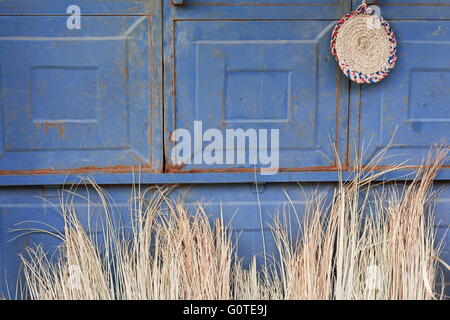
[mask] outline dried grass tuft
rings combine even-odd
[[[115,222],[107,193],[90,180],[101,200],[102,238],[98,239],[91,223],[85,228],[77,217],[73,199],[74,192],[70,190],[71,197],[61,199],[60,211],[65,223],[63,234],[46,231],[63,240],[56,261],[49,256],[40,245],[27,249],[27,255],[21,257],[27,298],[34,299],[305,299],[438,299],[443,297],[435,292],[441,248],[435,239],[434,226],[432,182],[448,153],[441,151],[428,160],[412,182],[402,186],[387,186],[377,180],[384,174],[401,169],[401,165],[390,167],[379,173],[371,173],[358,166],[352,181],[340,182],[330,201],[317,193],[311,198],[302,215],[297,217],[300,224],[300,233],[293,236],[289,220],[284,213],[277,214],[271,227],[278,253],[271,259],[266,256],[264,266],[259,269],[254,257],[248,269],[243,268],[241,260],[236,257],[231,237],[231,231],[220,218],[212,221],[200,204],[192,215],[180,201],[173,201],[169,196],[170,188],[156,188],[143,192],[133,189],[130,213],[131,225],[127,228]]]

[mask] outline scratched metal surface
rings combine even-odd
[[[351,8],[351,1],[310,0],[238,1],[189,0],[178,6],[155,0],[82,1],[83,29],[67,31],[64,27],[64,11],[69,1],[41,0],[30,1],[10,0],[0,2],[2,89],[0,180],[1,185],[28,184],[51,184],[65,179],[68,175],[97,174],[101,183],[127,181],[133,166],[148,174],[147,181],[158,183],[208,181],[207,173],[231,172],[225,180],[249,181],[251,166],[172,165],[168,155],[173,147],[168,138],[176,127],[192,127],[192,120],[203,120],[206,127],[231,128],[238,127],[281,128],[281,171],[298,173],[280,176],[273,181],[302,179],[305,172],[314,172],[314,180],[327,181],[336,169],[332,145],[336,146],[342,165],[348,170],[354,158],[353,146],[371,144],[367,155],[371,155],[388,142],[388,137],[399,123],[397,135],[399,148],[393,148],[391,153],[403,153],[412,160],[411,165],[419,163],[428,147],[435,142],[442,142],[443,132],[448,132],[448,110],[445,106],[446,56],[447,22],[433,19],[445,19],[447,3],[417,2],[383,2],[383,13],[400,6],[408,19],[431,8],[437,16],[416,16],[428,20],[392,21],[401,38],[409,39],[399,46],[415,53],[400,61],[392,76],[377,87],[353,87],[338,71],[328,52],[327,44],[333,21]],[[162,121],[163,90],[162,77],[163,49],[165,68],[164,125]],[[429,44],[434,46],[435,59],[421,59]],[[154,175],[162,172],[199,174],[193,177]],[[427,77],[428,86],[422,86],[422,75]],[[418,58],[422,63],[419,72],[415,69]],[[392,82],[401,83],[397,94]],[[402,103],[410,110],[400,113]],[[200,62],[195,61],[196,54],[203,56]],[[211,77],[222,80],[208,81]]]
[[[391,21],[391,25],[395,30],[398,42],[399,59],[396,67],[389,76],[378,85],[362,87],[352,85],[351,106],[357,113],[352,127],[351,137],[359,141],[359,145],[364,147],[364,161],[366,162],[384,147],[393,144],[387,154],[388,158],[379,165],[406,162],[410,164],[420,164],[427,156],[430,145],[443,143],[448,145],[450,136],[450,109],[447,104],[450,99],[449,83],[450,79],[450,62],[448,58],[450,54],[450,21],[427,20],[407,21]]]
[[[333,144],[337,146],[341,158],[345,158],[346,146],[346,126],[348,99],[348,82],[338,72],[335,62],[330,58],[328,44],[335,17],[344,11],[345,4],[328,1],[234,1],[223,4],[213,1],[185,1],[184,6],[173,6],[166,2],[164,6],[165,107],[165,171],[198,173],[216,171],[246,172],[252,170],[252,165],[208,165],[174,164],[169,156],[174,145],[169,136],[176,128],[187,128],[192,130],[194,120],[202,120],[204,129],[216,128],[224,132],[228,129],[242,128],[269,129],[275,128],[280,130],[280,166],[283,171],[328,171],[337,169],[333,152]],[[296,10],[303,12],[294,17],[289,14]]]
[[[0,174],[52,174],[65,173],[69,170],[80,173],[90,171],[129,172],[132,166],[138,165],[148,172],[158,172],[162,171],[161,84],[161,69],[160,42],[155,29],[160,24],[161,14],[154,18],[154,12],[148,10],[140,15],[126,15],[138,2],[143,6],[146,1],[106,1],[103,5],[120,10],[124,15],[82,16],[92,8],[94,14],[103,1],[89,1],[81,4],[82,21],[81,30],[67,30],[65,16],[5,15],[0,5],[0,31],[2,106],[0,140]],[[36,13],[42,4],[51,7],[52,1],[40,1]],[[6,5],[12,1],[1,2]]]
[[[408,164],[414,166],[421,163],[434,143],[448,143],[450,110],[444,105],[447,100],[446,60],[447,21],[434,20],[423,14],[424,10],[433,9],[438,20],[445,17],[446,3],[420,2],[382,2],[383,14],[395,7],[401,7],[405,12],[401,19],[429,19],[413,21],[391,21],[399,38],[400,61],[391,76],[379,85],[361,87],[348,82],[335,67],[335,62],[330,59],[327,44],[334,20],[327,20],[329,9],[337,16],[352,9],[350,1],[335,2],[267,1],[233,1],[225,3],[206,0],[194,0],[175,7],[166,2],[164,7],[165,107],[165,172],[174,173],[234,172],[235,176],[254,170],[250,165],[231,165],[173,164],[169,156],[174,144],[170,141],[171,133],[177,128],[193,128],[193,120],[203,120],[204,129],[217,128],[223,131],[232,128],[279,128],[281,137],[280,171],[317,172],[316,179],[325,181],[328,171],[336,171],[332,142],[337,148],[340,160],[346,169],[350,169],[356,157],[356,151],[364,151],[364,163],[368,161],[390,142],[394,144],[389,153],[389,160],[379,163],[378,169],[395,162],[400,163],[408,159]],[[289,15],[298,8],[308,17],[297,14],[295,18]],[[429,50],[433,46],[431,59],[424,56]],[[353,9],[361,3],[353,2]],[[445,163],[447,172],[450,163]]]

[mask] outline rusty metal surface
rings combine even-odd
[[[41,12],[45,1],[40,1],[33,14],[25,9],[9,15],[5,2],[0,2],[0,17],[2,49],[2,72],[3,104],[0,155],[0,175],[36,175],[101,172],[120,173],[130,172],[139,165],[147,172],[161,172],[163,164],[162,147],[162,37],[161,30],[162,16],[160,1],[115,1],[79,1],[83,11],[81,30],[67,30],[65,8],[59,16],[55,11]],[[10,1],[16,4],[15,10],[21,10],[22,1]],[[103,15],[99,6],[109,10],[110,15]],[[58,5],[64,6],[66,1],[59,1]]]
[[[231,175],[254,170],[248,167],[198,167],[190,165],[172,165],[170,159],[170,134],[180,124],[189,122],[183,111],[189,103],[183,98],[177,103],[180,94],[176,87],[186,85],[185,75],[177,75],[177,66],[187,63],[177,47],[190,32],[230,23],[225,35],[215,35],[207,41],[216,39],[245,41],[245,34],[233,39],[233,24],[256,22],[261,23],[258,33],[249,34],[248,39],[266,40],[271,37],[280,38],[289,34],[276,35],[275,25],[298,21],[303,33],[313,32],[318,20],[330,22],[349,9],[351,1],[243,1],[226,2],[203,0],[186,1],[182,7],[167,5],[163,8],[160,1],[80,1],[86,15],[82,30],[70,32],[59,27],[64,26],[65,16],[60,10],[67,2],[50,0],[37,1],[34,11],[22,1],[0,2],[2,28],[0,36],[5,45],[5,57],[17,63],[5,68],[4,88],[3,137],[4,144],[0,151],[0,176],[32,174],[43,176],[48,174],[117,173],[129,173],[139,165],[147,173],[188,173],[229,172]],[[373,124],[386,123],[390,118],[380,119],[374,110],[382,104],[378,99],[383,89],[383,85],[377,90],[348,86],[348,81],[333,70],[337,83],[328,89],[322,82],[316,88],[322,88],[325,95],[333,94],[333,142],[344,168],[348,170],[355,158],[354,145],[360,150],[374,135],[383,136],[382,130]],[[31,82],[60,77],[54,69],[82,72],[79,79],[95,79],[94,66],[81,62],[79,66],[67,64],[62,57],[49,72],[43,58],[34,67],[30,57],[16,52],[44,52],[41,56],[63,56],[76,48],[69,44],[72,36],[77,43],[79,52],[78,59],[82,59],[82,51],[91,54],[105,50],[113,57],[104,64],[110,66],[111,79],[99,79],[99,95],[112,96],[106,106],[131,106],[126,116],[120,112],[102,115],[97,119],[88,115],[92,92],[73,83],[53,91],[43,85],[36,88],[14,79],[10,70],[19,70],[23,60],[33,70]],[[401,27],[400,40],[424,41],[441,50],[448,36],[445,30],[447,22],[437,20],[450,18],[446,10],[450,2],[423,1],[419,2],[383,1],[383,10],[389,16],[401,8],[400,19],[416,14],[417,19],[434,19],[429,21],[393,22]],[[337,169],[333,154],[327,150],[330,163],[304,163],[300,156],[297,162],[281,165],[280,172],[324,172]],[[416,149],[405,144],[396,151],[407,150],[414,163],[419,163],[425,149],[439,138],[445,130],[422,132],[419,138],[425,140]],[[68,91],[81,91],[84,95],[78,115],[74,107],[52,93]],[[207,117],[220,128],[229,126],[221,115],[213,110],[208,110]],[[416,29],[430,30],[429,36],[416,31],[417,40],[401,29],[405,23]],[[103,116],[106,120],[99,134],[87,134]],[[124,53],[121,47],[107,44],[124,41],[132,45]],[[317,55],[328,65],[333,66],[324,52]],[[409,132],[417,135],[418,125],[416,120]],[[165,100],[163,96],[163,62],[165,70]],[[378,148],[384,144],[375,139],[373,143]],[[222,53],[231,57],[233,53],[224,49]],[[301,35],[293,34],[292,39],[301,40]],[[432,59],[439,67],[443,66],[439,60]],[[405,117],[393,119],[401,124]],[[406,83],[410,80],[401,78],[398,82]],[[439,121],[438,126],[445,126],[446,121]],[[73,122],[65,113],[69,109]],[[45,47],[34,47],[33,41]],[[121,56],[130,55],[124,63]],[[165,102],[164,125],[162,106]],[[166,31],[163,40],[162,24]],[[126,34],[133,24],[135,29]],[[354,8],[360,1],[353,1]],[[444,72],[439,71],[441,76],[446,77]],[[78,78],[67,75],[67,79]],[[319,139],[321,143],[332,143]],[[311,124],[302,122],[303,127]]]
[[[74,175],[94,173],[129,173],[139,171],[143,173],[158,173],[158,170],[156,170],[152,167],[144,165],[129,166],[127,165],[117,165],[109,167],[82,167],[71,169],[53,169],[51,168],[47,169],[25,170],[0,170],[0,175],[53,175],[57,174],[64,175]]]
[[[357,120],[357,131],[353,130],[352,137],[357,143],[363,162],[367,163],[378,153],[388,147],[385,158],[378,164],[382,166],[403,163],[410,165],[419,165],[427,159],[430,148],[436,145],[443,147],[449,146],[450,132],[450,110],[448,106],[450,95],[448,88],[450,64],[448,57],[450,53],[449,41],[450,37],[450,21],[430,20],[411,20],[409,21],[392,21],[391,25],[399,42],[399,63],[386,80],[375,86],[360,86],[352,88],[356,91],[352,98]],[[415,12],[414,6],[407,11]],[[435,17],[441,17],[439,12]],[[446,165],[450,164],[447,158]],[[423,59],[426,54],[427,58]]]
[[[180,45],[177,41],[189,36],[191,32],[200,32],[194,30],[204,22],[205,28],[209,23],[212,30],[216,25],[227,24],[226,33],[230,35],[225,35],[223,39],[233,40],[233,22],[241,23],[264,22],[258,30],[259,34],[253,33],[248,36],[260,40],[265,39],[269,40],[272,36],[278,39],[284,39],[271,33],[271,26],[278,24],[283,24],[282,20],[277,18],[277,12],[272,17],[261,19],[255,12],[255,20],[247,18],[240,8],[224,8],[223,16],[228,16],[228,12],[234,12],[234,17],[217,19],[211,12],[207,12],[202,16],[195,7],[189,10],[184,6],[214,6],[218,3],[192,3],[186,2],[182,8],[173,7],[169,5],[165,7],[165,78],[165,166],[165,172],[172,173],[177,172],[196,173],[207,172],[228,172],[232,173],[253,171],[253,168],[241,168],[234,166],[227,168],[219,168],[188,165],[172,165],[170,157],[172,146],[171,135],[176,128],[188,128],[192,118],[187,112],[195,112],[191,109],[191,103],[185,96],[181,96],[178,90],[179,86],[183,88],[191,84],[186,73],[179,75],[177,71],[180,68],[184,69],[187,65],[196,65],[191,61],[187,60],[180,55],[176,47]],[[341,116],[347,112],[347,100],[348,90],[344,89],[347,85],[345,80],[341,85],[340,78],[333,62],[329,61],[335,75],[329,83],[333,88],[331,92],[335,93],[333,104],[336,108],[332,110],[335,114],[332,120],[333,124],[322,127],[328,132],[328,128],[334,128],[331,135],[334,141],[334,147],[340,152],[344,153],[346,146],[346,129],[341,127],[345,125],[345,117]],[[282,165],[282,171],[305,171],[310,170],[314,171],[335,170],[336,166],[332,149],[326,151],[331,161],[328,165],[318,162],[316,166],[305,162],[302,167],[301,153],[298,153],[299,157],[298,161],[293,161],[288,166]],[[213,128],[225,128],[226,122],[221,114],[209,108],[207,113],[202,113],[203,121],[215,118],[216,124]],[[334,6],[337,16],[342,9],[336,7],[336,3],[303,3],[299,1],[294,4],[315,7],[319,5]],[[326,56],[328,52],[328,32],[323,37],[323,52],[320,48],[320,54]],[[314,32],[314,22],[306,23],[298,22],[305,28],[304,32],[311,26],[309,31]],[[321,80],[323,89],[320,93],[321,97],[328,95],[328,89]],[[208,41],[220,41],[220,36],[207,35]],[[329,26],[331,22],[325,22],[323,27],[317,31],[319,33]],[[302,124],[303,128],[312,125],[311,120]],[[239,41],[245,41],[245,36],[242,32],[239,36]],[[241,7],[240,3],[232,3],[230,7]],[[208,88],[202,88],[199,92],[207,94]],[[300,118],[294,120],[300,125],[304,121]],[[257,5],[270,6],[270,3],[256,3]],[[302,39],[300,35],[295,35],[293,39]],[[202,39],[189,39],[194,43]],[[218,103],[209,102],[209,107]],[[321,132],[321,123],[316,124]],[[331,143],[327,139],[326,144],[331,147]],[[192,30],[188,30],[188,25],[192,25]],[[286,32],[283,37],[291,37]],[[285,6],[281,2],[275,5]],[[248,58],[241,55],[243,61]],[[324,107],[317,106],[319,111]],[[198,71],[192,71],[191,74],[198,73]],[[284,139],[284,143],[292,139]],[[265,125],[264,129],[272,126]],[[247,2],[242,6],[252,3]],[[342,106],[345,111],[340,111]],[[279,50],[283,51],[283,45]],[[341,101],[341,95],[345,96]],[[242,31],[248,29],[243,27]],[[261,126],[256,123],[257,128]],[[322,138],[319,143],[323,143]]]

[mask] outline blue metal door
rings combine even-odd
[[[337,149],[341,161],[345,161],[347,134],[348,81],[342,76],[329,53],[329,39],[335,20],[346,10],[350,9],[350,2],[325,0],[317,1],[294,0],[272,1],[232,1],[226,5],[212,0],[185,0],[175,7],[171,1],[165,1],[164,8],[165,105],[166,172],[248,171],[254,167],[250,164],[226,164],[178,163],[169,157],[175,143],[170,139],[175,129],[183,128],[193,132],[194,121],[202,121],[203,130],[213,128],[225,133],[229,129],[278,129],[280,140],[280,171],[316,171],[333,170],[336,166],[333,147]],[[200,148],[193,151],[193,158],[204,150]]]
[[[82,173],[90,171],[111,172],[129,171],[131,166],[139,164],[144,171],[159,172],[162,168],[161,82],[160,30],[160,6],[158,1],[77,1],[77,7],[81,12],[79,28],[70,28],[68,21],[72,17],[66,13],[74,1],[56,0],[28,0],[24,1],[3,1],[0,5],[0,57],[2,97],[0,131],[0,170],[3,175],[26,174]]]
[[[351,140],[356,141],[366,163],[383,148],[391,144],[387,157],[380,165],[386,165],[405,161],[411,165],[418,165],[425,159],[432,144],[448,144],[450,131],[450,59],[450,22],[450,1],[438,4],[434,1],[401,1],[387,0],[380,1],[383,17],[389,21],[395,32],[398,42],[399,60],[391,75],[377,85],[371,86],[361,86],[353,85],[351,89]],[[354,0],[353,7],[355,8],[362,2]]]
[[[350,169],[358,151],[362,155],[365,164],[387,145],[393,144],[381,165],[408,160],[411,165],[420,164],[431,146],[436,143],[444,143],[450,129],[450,114],[447,106],[448,56],[447,52],[449,7],[431,2],[380,2],[383,16],[391,22],[399,41],[399,62],[390,76],[379,84],[370,86],[349,85],[349,81],[341,75],[328,51],[328,42],[335,19],[360,5],[362,1],[308,1],[294,0],[264,1],[236,0],[225,5],[213,0],[184,0],[175,5],[169,1],[165,2],[164,14],[165,88],[165,140],[166,172],[246,171],[251,165],[174,164],[169,152],[175,147],[170,135],[176,128],[186,128],[193,132],[193,121],[201,120],[204,128],[217,128],[223,131],[235,128],[276,128],[280,130],[280,171],[325,171],[337,169],[333,150],[336,146],[341,164]],[[201,153],[203,148],[192,152]]]

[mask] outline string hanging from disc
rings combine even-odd
[[[397,42],[393,31],[389,23],[382,18],[381,15],[377,15],[374,9],[367,5],[364,0],[364,3],[358,7],[356,11],[347,14],[338,21],[332,33],[331,44],[330,46],[332,55],[335,57],[341,69],[346,76],[353,81],[361,84],[372,83],[377,83],[386,77],[394,67],[397,60]]]

